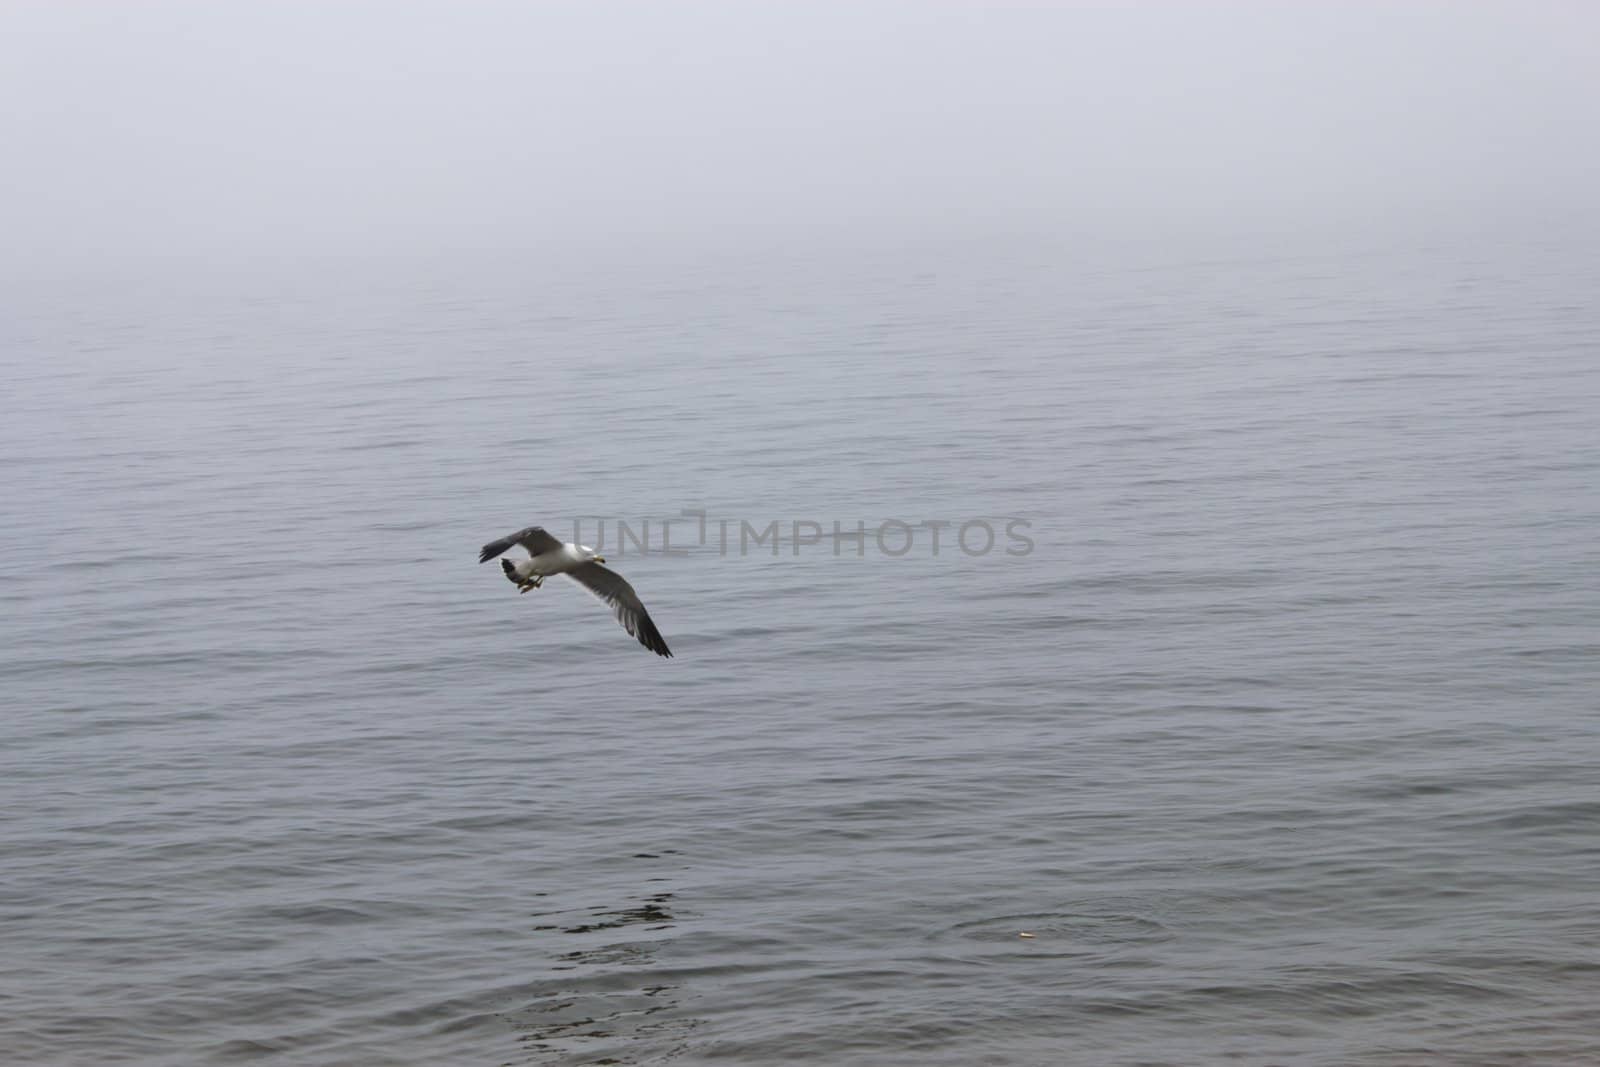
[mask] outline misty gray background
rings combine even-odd
[[[867,235],[1034,234],[1149,244],[1166,255],[1194,240],[1589,231],[1595,228],[1593,188],[1600,183],[1600,15],[1590,3],[1222,4],[592,4],[502,3],[62,4],[6,3],[0,57],[4,259],[23,274],[159,256],[224,262],[265,254],[616,250],[659,239],[690,247]]]
[[[1595,206],[1600,19],[1592,5],[65,4],[0,4],[0,695],[0,1061],[21,1064],[551,1065],[593,1063],[1538,1065],[1600,1061],[1598,790],[1600,254]],[[1029,557],[912,554],[620,557],[678,658],[652,657],[566,582],[519,597],[476,548],[525,522],[676,517],[685,507],[748,521],[1029,520]]]

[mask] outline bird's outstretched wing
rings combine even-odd
[[[538,555],[550,550],[560,548],[562,543],[539,526],[531,526],[487,544],[481,548],[479,562],[483,563],[504,553],[514,546],[519,544],[526,548],[531,555]]]
[[[645,647],[661,656],[669,658],[673,655],[631,585],[617,573],[597,563],[590,562],[581,565],[566,573],[609,606],[624,629]]]

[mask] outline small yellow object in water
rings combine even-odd
[[[1026,939],[1031,939],[1035,938],[1035,934],[1028,932],[1019,932],[1018,937]]]

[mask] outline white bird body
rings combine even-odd
[[[571,543],[563,543],[558,547],[511,564],[517,580],[525,582],[535,577],[546,577],[569,572],[586,563],[603,557],[597,557],[593,549]]]

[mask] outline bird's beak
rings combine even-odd
[[[600,563],[605,563],[606,561],[605,557],[596,555],[594,558],[594,561]]]

